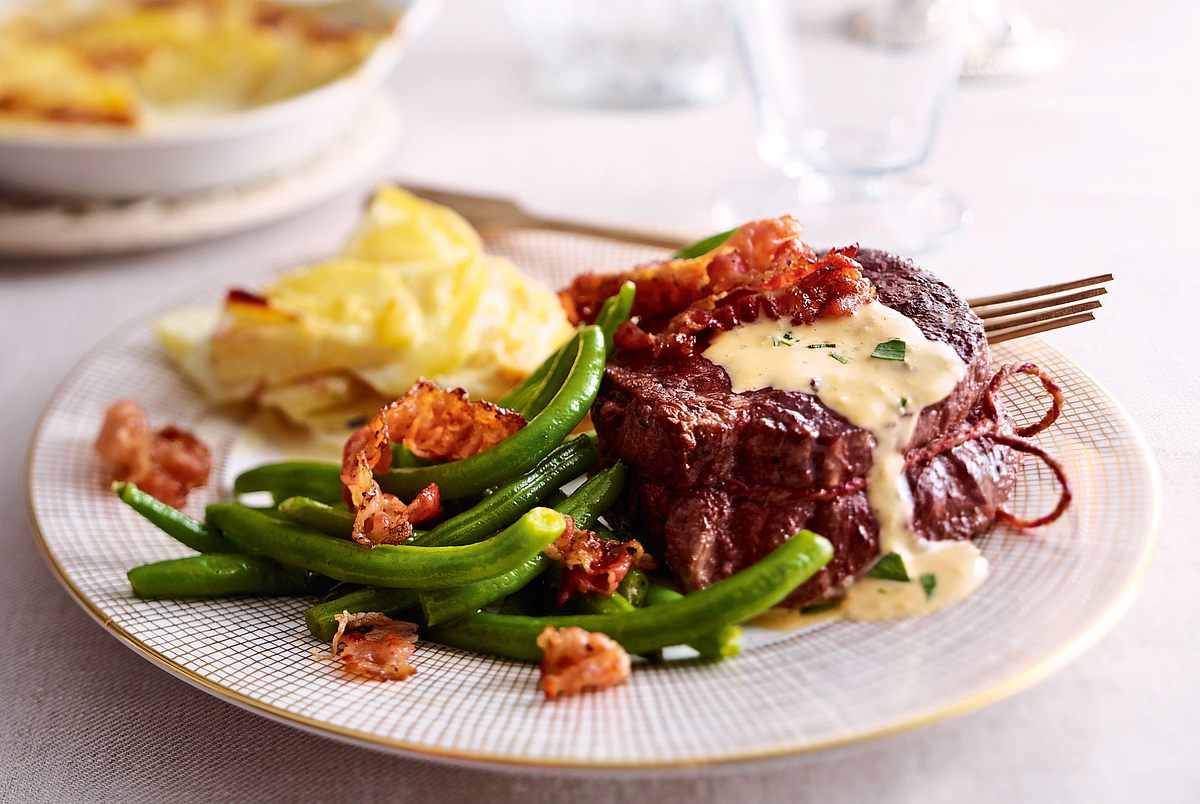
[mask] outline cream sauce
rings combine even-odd
[[[930,542],[919,538],[912,528],[913,502],[904,471],[904,451],[915,429],[921,410],[946,398],[966,374],[966,366],[950,346],[927,338],[912,320],[876,301],[848,317],[822,318],[804,327],[765,318],[717,335],[703,355],[728,372],[734,393],[769,388],[816,395],[827,407],[873,435],[876,443],[866,488],[869,505],[878,524],[881,555],[894,552],[903,558],[910,580],[903,582],[863,578],[850,589],[842,611],[851,619],[876,620],[925,613],[961,600],[979,587],[987,573],[987,562],[971,542]],[[902,361],[871,357],[879,345],[895,339],[905,342]]]

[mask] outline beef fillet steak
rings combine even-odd
[[[865,477],[871,465],[874,437],[830,410],[814,395],[766,389],[734,394],[726,371],[699,354],[656,362],[644,353],[617,354],[609,364],[592,416],[606,459],[626,462],[632,473],[616,516],[641,534],[689,589],[703,588],[759,560],[802,527],[826,536],[836,550],[832,562],[789,597],[788,605],[799,606],[842,595],[848,582],[869,568],[878,556],[878,530],[862,489],[830,498],[830,490]],[[856,257],[884,304],[911,318],[928,338],[951,345],[968,368],[965,376],[948,397],[922,411],[909,448],[914,450],[970,419],[991,377],[988,349],[982,324],[965,302],[940,280],[905,259],[879,251],[861,250]],[[916,508],[914,527],[926,539],[966,539],[986,527],[1014,488],[1018,453],[985,437],[958,446],[907,470]]]

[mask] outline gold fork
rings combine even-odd
[[[971,307],[983,321],[989,343],[996,343],[1094,320],[1094,311],[1102,307],[1098,298],[1106,293],[1103,283],[1114,280],[1110,273],[1079,280],[968,300]],[[462,193],[428,187],[403,184],[413,193],[428,200],[453,208],[481,232],[520,228],[555,231],[676,250],[686,244],[684,239],[673,235],[548,218],[527,212],[511,199]]]
[[[1003,294],[970,299],[968,303],[983,321],[989,344],[992,344],[1094,320],[1094,311],[1101,307],[1100,297],[1107,293],[1104,283],[1113,281],[1113,274],[1104,274],[1082,279]]]

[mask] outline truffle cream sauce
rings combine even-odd
[[[896,553],[902,557],[910,580],[903,582],[863,577],[851,586],[841,610],[847,618],[859,620],[889,619],[931,612],[965,598],[981,584],[987,573],[987,561],[970,541],[933,542],[922,539],[913,531],[913,500],[904,471],[904,451],[916,427],[921,410],[946,398],[965,375],[966,367],[951,346],[926,338],[912,320],[876,301],[847,317],[825,318],[801,326],[766,318],[717,335],[703,355],[729,373],[734,393],[769,388],[815,395],[829,408],[873,435],[876,443],[866,485],[867,500],[879,527],[880,554]],[[878,345],[895,339],[905,342],[902,361],[871,357]]]

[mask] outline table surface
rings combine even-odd
[[[368,187],[257,232],[160,253],[104,259],[0,264],[0,375],[5,415],[0,422],[0,601],[11,645],[0,667],[0,801],[298,800],[320,794],[349,799],[479,800],[623,800],[638,795],[657,801],[819,799],[825,804],[861,801],[1196,801],[1200,787],[1200,647],[1194,630],[1200,601],[1200,553],[1188,547],[1184,502],[1198,492],[1200,432],[1191,415],[1200,396],[1191,297],[1200,292],[1200,159],[1199,4],[1153,0],[1139,4],[1033,3],[1070,28],[1076,47],[1066,67],[1033,81],[965,85],[952,101],[934,154],[922,170],[958,188],[975,210],[975,224],[957,241],[922,261],[970,296],[1111,270],[1118,278],[1098,321],[1050,337],[1124,403],[1145,432],[1162,467],[1166,514],[1160,546],[1139,600],[1115,630],[1082,658],[1036,688],[966,717],[895,737],[763,767],[619,782],[522,776],[412,761],[330,741],[254,716],[196,691],[143,661],[93,624],[55,583],[37,553],[24,508],[23,459],[38,414],[67,370],[115,326],[228,262],[281,264],[334,250],[351,227]],[[760,169],[753,151],[754,123],[744,90],[715,108],[622,113],[555,106],[532,96],[521,50],[496,3],[451,3],[391,82],[407,116],[407,131],[386,177],[513,194],[539,210],[697,233],[709,229],[708,204],[721,185]]]

